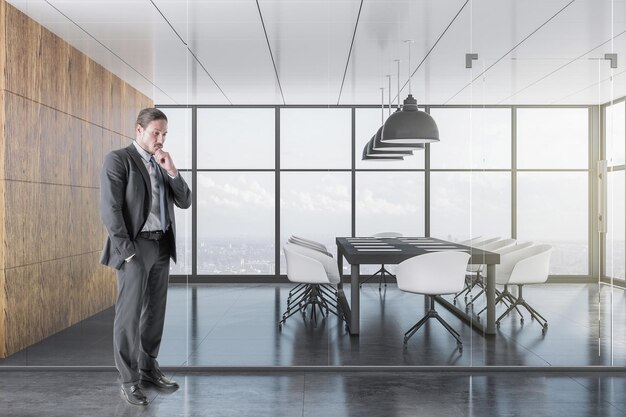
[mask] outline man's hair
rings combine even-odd
[[[150,122],[157,120],[165,120],[167,123],[167,117],[163,112],[156,108],[145,108],[140,111],[137,117],[136,124],[139,125],[145,129]]]

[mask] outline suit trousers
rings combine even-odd
[[[114,332],[113,342],[115,363],[120,374],[122,385],[129,386],[139,382],[139,370],[151,370],[158,366],[156,359],[158,354],[162,336],[165,315],[170,261],[170,255],[172,234],[169,230],[160,241],[138,238],[135,242],[136,255],[128,262],[124,263],[118,273],[118,295],[115,307]]]

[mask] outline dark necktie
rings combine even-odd
[[[151,166],[155,169],[159,192],[159,206],[161,226],[163,231],[167,231],[168,222],[166,199],[166,190],[163,176],[161,171],[154,157],[151,157],[150,160]]]

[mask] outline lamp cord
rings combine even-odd
[[[384,124],[384,88],[380,88],[381,92],[381,125]]]
[[[409,52],[408,55],[408,65],[409,83],[409,95],[411,95],[411,78],[412,80],[411,71],[411,45],[412,41],[409,40],[408,42],[407,40]]]
[[[398,73],[397,80],[397,92],[398,90],[397,97],[397,108],[399,111],[400,107],[400,95],[399,97],[400,89],[400,60],[395,60],[397,63],[397,75]]]
[[[391,115],[391,75],[387,75],[388,81],[388,115]]]

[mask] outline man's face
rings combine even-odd
[[[139,125],[136,126],[136,141],[142,148],[151,154],[153,154],[159,149],[163,148],[167,133],[167,121],[163,120],[154,120],[147,125],[145,129]]]

